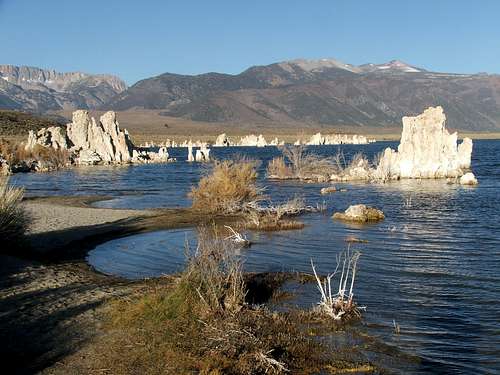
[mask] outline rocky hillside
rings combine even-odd
[[[101,106],[114,96],[126,90],[127,86],[121,79],[110,75],[92,75],[78,72],[68,73],[61,73],[51,70],[45,70],[32,67],[5,65],[0,65],[0,109],[13,109],[40,113],[51,110],[70,109],[92,109]]]
[[[69,122],[67,119],[56,116],[38,116],[15,111],[4,110],[0,110],[0,137],[5,136],[27,136],[29,130],[37,131],[43,128],[54,126],[59,126],[64,125]]]
[[[467,75],[429,72],[423,69],[398,61],[381,64],[350,65],[331,59],[318,60],[295,60],[268,65],[252,67],[237,75],[210,73],[194,76],[190,76],[167,73],[141,81],[115,96],[103,105],[104,109],[124,110],[138,108],[162,110],[165,115],[209,122],[283,123],[294,122],[328,125],[363,126],[401,126],[401,116],[420,113],[429,106],[441,105],[445,110],[450,128],[473,130],[500,130],[500,76],[483,74]]]

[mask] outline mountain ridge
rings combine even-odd
[[[118,77],[107,74],[89,74],[81,72],[71,72],[63,73],[50,69],[44,69],[28,66],[0,65],[0,107],[4,109],[13,109],[40,113],[62,109],[77,108],[92,109],[102,105],[115,95],[127,89],[127,85]]]
[[[0,65],[0,108],[43,113],[62,109],[131,110],[154,110],[166,116],[198,122],[262,124],[272,127],[277,123],[300,123],[331,127],[341,126],[368,127],[391,127],[400,126],[401,117],[420,113],[429,106],[442,105],[453,128],[474,131],[500,130],[500,76],[482,73],[470,74],[434,72],[395,59],[381,64],[370,63],[359,65],[347,64],[336,59],[295,59],[266,65],[252,66],[237,74],[211,72],[194,75],[166,73],[141,80],[129,87],[117,77],[110,75],[92,75],[78,72],[62,73],[46,69]]]
[[[311,60],[297,59],[265,65],[251,67],[238,74],[208,73],[196,75],[182,75],[166,73],[139,81],[104,104],[103,109],[125,110],[144,109],[160,110],[166,116],[186,118],[195,121],[249,123],[304,122],[332,126],[399,126],[402,116],[420,114],[426,107],[438,105],[443,106],[454,128],[473,130],[498,130],[500,126],[500,75],[441,73],[433,72],[396,60],[381,64],[365,64],[357,66],[330,59]]]

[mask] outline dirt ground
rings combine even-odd
[[[23,203],[33,219],[27,239],[27,246],[24,250],[3,249],[0,259],[0,336],[2,340],[1,355],[3,374],[31,374],[43,370],[49,374],[61,367],[61,361],[69,355],[79,352],[87,341],[99,333],[103,303],[114,297],[126,295],[144,286],[144,282],[132,282],[96,273],[84,260],[87,251],[101,242],[127,234],[161,228],[195,225],[200,220],[200,216],[187,210],[158,210],[144,211],[101,209],[93,208],[88,205],[96,198],[74,197],[30,199]],[[78,373],[68,369],[80,366],[82,373],[94,373],[86,367],[88,360],[84,353],[80,363],[73,358],[71,366],[65,365],[63,373]]]

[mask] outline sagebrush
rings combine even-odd
[[[190,194],[192,201],[192,207],[205,212],[212,213],[230,214],[240,212],[264,199],[263,190],[256,185],[257,174],[256,167],[258,162],[249,160],[242,159],[240,160],[233,160],[215,161],[210,174],[203,177],[200,181],[197,187],[193,187]]]
[[[19,239],[23,236],[29,224],[29,217],[25,211],[20,205],[25,191],[21,188],[9,186],[9,178],[2,178],[0,181],[0,238],[4,243],[9,245],[16,244]]]

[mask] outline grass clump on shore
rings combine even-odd
[[[256,168],[257,162],[243,159],[234,161],[232,160],[216,161],[210,174],[202,178],[197,187],[193,187],[190,196],[193,202],[191,206],[195,209],[209,213],[220,214],[231,214],[243,211],[248,208],[254,206],[263,199],[262,189],[258,188],[256,184],[257,173]]]
[[[234,161],[230,160],[216,162],[210,174],[202,178],[197,187],[193,187],[190,196],[193,202],[192,207],[196,210],[209,214],[229,215],[238,214],[243,220],[243,225],[246,229],[268,231],[303,229],[304,223],[290,218],[308,212],[322,211],[324,207],[316,207],[306,206],[304,200],[296,197],[280,204],[275,205],[263,194],[264,188],[258,187],[256,182],[257,174],[256,167],[257,163],[243,159]]]
[[[7,178],[0,178],[0,238],[8,245],[14,244],[24,235],[29,223],[29,217],[20,205],[24,194],[24,189],[10,186],[8,185],[9,179]]]
[[[66,167],[71,163],[70,154],[68,150],[62,149],[55,149],[51,147],[45,147],[37,144],[32,150],[26,150],[24,143],[18,143],[2,139],[0,142],[0,156],[9,164],[10,168],[14,171],[45,170],[54,170]]]
[[[250,284],[244,279],[240,263],[230,242],[211,237],[207,231],[201,231],[198,248],[189,258],[187,269],[173,281],[159,280],[146,291],[142,291],[135,296],[110,304],[108,332],[99,351],[99,366],[110,369],[114,374],[145,373],[150,374],[178,373],[228,374],[276,374],[291,371],[301,371],[305,373],[315,373],[336,363],[333,357],[322,345],[301,330],[302,324],[295,320],[299,314],[292,315],[270,311],[265,308],[254,306],[246,302]]]

